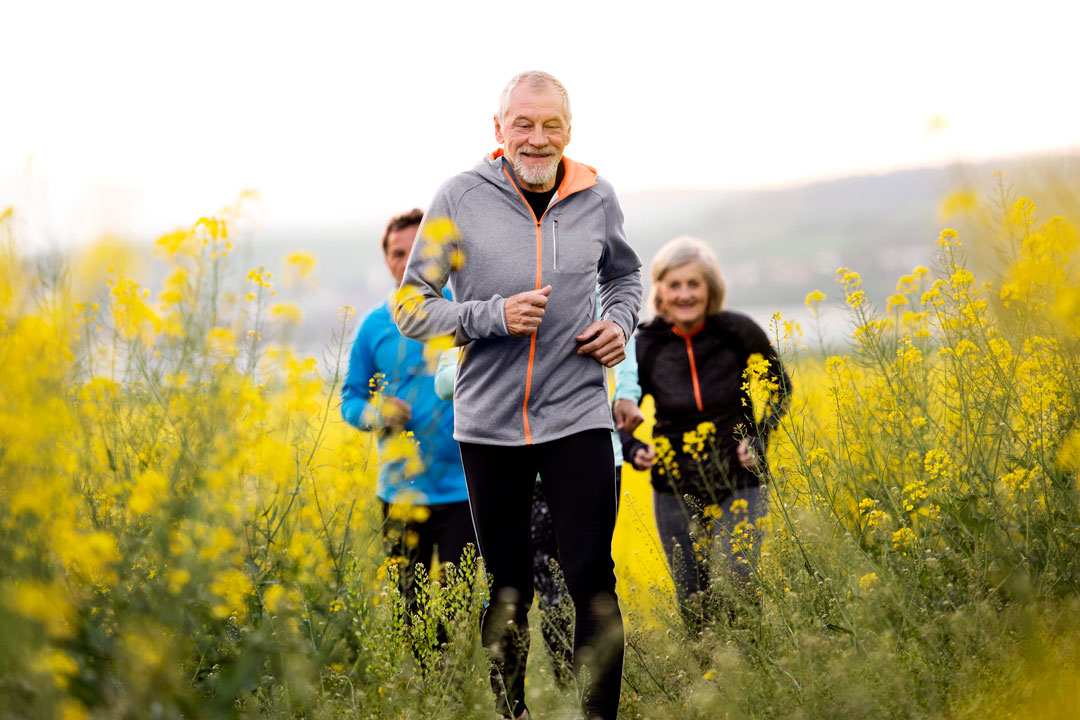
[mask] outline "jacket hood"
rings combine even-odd
[[[505,157],[503,149],[499,148],[485,156],[473,169],[481,177],[512,192],[520,192],[519,186],[509,160]],[[598,173],[594,167],[573,160],[564,154],[562,160],[565,171],[563,179],[556,192],[556,198],[562,198],[579,191],[587,189],[596,185]]]

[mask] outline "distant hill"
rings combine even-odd
[[[929,265],[944,221],[938,214],[939,203],[950,190],[967,184],[988,197],[996,181],[992,172],[1004,168],[1013,186],[1034,198],[1045,216],[1080,197],[1080,154],[1014,158],[940,168],[926,168],[852,177],[775,190],[730,192],[689,190],[621,194],[627,233],[646,265],[664,242],[680,234],[694,235],[708,242],[718,255],[728,281],[730,306],[747,309],[759,319],[775,308],[800,307],[807,292],[816,288],[835,298],[835,269],[845,265],[861,272],[870,299],[879,303],[894,289],[897,278],[918,264]],[[262,263],[273,270],[288,252],[305,249],[319,257],[319,289],[299,299],[307,320],[296,339],[302,347],[316,348],[328,338],[340,305],[349,304],[362,310],[382,300],[392,287],[379,247],[380,226],[331,231],[264,232],[237,255],[245,262]]]

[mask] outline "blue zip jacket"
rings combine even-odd
[[[427,369],[422,343],[403,337],[392,319],[388,302],[383,302],[370,310],[361,321],[352,349],[347,377],[342,390],[342,415],[348,423],[362,430],[377,430],[378,411],[370,402],[373,391],[371,380],[376,373],[381,373],[386,384],[384,394],[403,400],[411,405],[411,418],[405,429],[414,433],[424,467],[420,473],[406,477],[403,462],[381,462],[377,482],[377,497],[388,502],[394,502],[402,492],[408,490],[408,502],[429,505],[467,501],[467,490],[458,444],[452,437],[454,424],[453,403],[437,398],[434,389],[434,375]],[[393,437],[387,432],[380,432],[378,439],[380,455],[385,457],[384,446]]]

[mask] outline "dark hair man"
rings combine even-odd
[[[441,186],[420,230],[420,238],[407,266],[395,318],[405,336],[463,345],[455,386],[455,436],[460,446],[481,553],[493,579],[492,601],[482,620],[482,641],[493,655],[492,684],[503,716],[525,718],[524,677],[528,647],[527,613],[533,598],[530,516],[536,474],[541,476],[558,542],[560,561],[575,607],[574,668],[588,667],[589,684],[583,704],[587,717],[615,718],[621,683],[623,636],[610,548],[616,515],[612,421],[604,370],[623,359],[625,342],[635,327],[642,291],[639,258],[624,238],[622,211],[611,186],[590,167],[562,156],[571,134],[569,101],[564,86],[547,73],[529,72],[518,75],[504,88],[494,120],[496,138],[502,147]],[[597,318],[596,286],[600,287],[601,320]],[[453,300],[441,293],[449,280]]]
[[[361,429],[377,432],[381,457],[376,494],[382,502],[385,538],[389,557],[404,559],[400,585],[410,607],[415,599],[414,566],[420,561],[430,568],[435,547],[441,561],[457,562],[466,544],[475,541],[458,445],[453,438],[453,404],[437,397],[434,391],[434,375],[424,357],[422,343],[402,337],[391,317],[389,301],[383,302],[368,311],[360,322],[351,353],[348,374],[342,390],[342,413],[346,421]],[[390,219],[381,240],[385,261],[398,287],[424,213],[418,208]],[[418,458],[389,459],[384,448],[404,431],[411,431],[418,444]]]

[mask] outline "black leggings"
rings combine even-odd
[[[531,522],[531,531],[533,546],[533,583],[540,613],[542,635],[552,663],[556,684],[563,689],[570,687],[573,665],[573,603],[567,592],[564,579],[553,574],[552,560],[558,561],[558,546],[549,508],[545,498],[541,478],[534,486]],[[615,466],[616,498],[621,494],[621,466]]]
[[[498,697],[498,711],[513,718],[525,711],[524,676],[528,651],[528,613],[533,597],[533,553],[530,521],[536,474],[540,474],[558,545],[559,559],[575,609],[574,670],[588,665],[590,682],[584,702],[585,715],[615,719],[618,707],[623,657],[623,627],[615,590],[614,562],[611,553],[617,500],[610,432],[594,429],[543,444],[510,447],[459,443],[481,552],[492,581],[492,600],[481,621],[481,639],[492,654],[492,686]]]
[[[476,542],[468,501],[422,506],[399,505],[397,513],[392,510],[396,507],[382,500],[383,536],[388,556],[392,558],[403,558],[399,586],[410,610],[416,610],[415,564],[423,563],[430,574],[433,570],[432,565],[434,551],[437,546],[440,563],[451,562],[458,563],[465,546]]]

